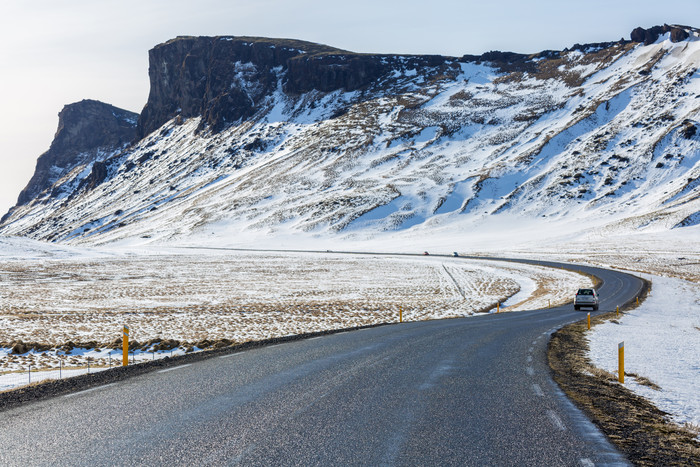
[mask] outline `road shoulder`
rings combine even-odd
[[[631,392],[610,376],[593,367],[587,356],[588,344],[585,335],[588,324],[583,320],[564,327],[553,334],[548,347],[548,359],[553,378],[567,395],[635,465],[700,465],[700,444],[693,433],[673,423],[668,414],[658,409],[647,400]],[[615,313],[608,313],[591,318],[591,326],[616,317]]]

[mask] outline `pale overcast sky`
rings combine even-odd
[[[0,5],[0,41],[3,47],[0,62],[0,216],[10,208],[32,175],[37,157],[48,149],[57,127],[57,115],[64,105],[88,98],[101,101],[139,113],[146,101],[149,87],[147,53],[154,45],[180,35],[241,35],[303,39],[357,52],[382,53],[462,55],[497,50],[531,53],[546,49],[562,49],[574,44],[628,39],[632,28],[667,23],[700,27],[700,2],[696,0],[665,1],[629,0],[592,0],[576,2],[566,0],[402,1],[358,0],[343,3],[327,0],[1,0]]]

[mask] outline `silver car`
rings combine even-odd
[[[579,310],[583,307],[592,307],[594,311],[599,309],[599,298],[598,294],[596,290],[591,288],[582,288],[578,290],[574,299],[574,306],[575,310]]]

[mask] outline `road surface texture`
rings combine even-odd
[[[493,314],[467,318],[397,324],[301,340],[224,355],[186,365],[174,366],[97,388],[33,402],[1,412],[0,465],[494,465],[626,465],[626,460],[562,393],[550,377],[545,348],[550,334],[562,325],[585,318],[586,312],[575,312],[572,305],[546,310]],[[633,298],[641,289],[641,281],[633,276],[599,269],[580,267],[604,280],[600,290],[602,312]]]

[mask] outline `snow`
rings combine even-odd
[[[619,342],[624,342],[625,373],[632,373],[650,380],[660,386],[660,391],[639,383],[636,377],[625,376],[625,386],[654,403],[658,408],[671,414],[675,422],[681,425],[688,423],[700,428],[700,284],[668,277],[652,276],[653,285],[649,297],[637,308],[624,315],[617,323],[609,322],[596,326],[589,332],[590,358],[595,366],[617,375],[618,363],[617,351]]]
[[[310,92],[296,97],[284,93],[285,70],[276,68],[277,89],[269,95],[260,97],[251,63],[231,63],[238,73],[231,85],[247,93],[262,110],[252,121],[239,122],[219,133],[199,132],[199,117],[177,124],[173,120],[114,160],[115,175],[93,190],[71,199],[66,198],[86,174],[84,168],[64,177],[59,192],[67,194],[18,208],[2,233],[91,245],[144,237],[159,243],[181,243],[201,236],[213,225],[217,242],[233,233],[312,232],[323,238],[381,236],[387,231],[422,231],[459,221],[470,227],[480,224],[485,214],[502,223],[514,217],[569,219],[574,229],[578,224],[647,231],[695,223],[700,209],[697,180],[700,173],[700,138],[679,136],[684,121],[700,121],[700,75],[697,70],[700,40],[674,44],[666,40],[648,46],[612,47],[608,53],[592,57],[579,51],[564,52],[555,73],[540,77],[535,71],[515,78],[486,64],[452,62],[449,80],[443,76],[427,88],[417,84],[433,72],[407,66],[403,57],[395,70],[401,77],[386,80],[376,89],[358,91]],[[581,85],[567,84],[565,77],[580,77]],[[166,181],[177,190],[165,192],[162,181]],[[156,161],[136,162],[150,154]],[[653,68],[647,65],[661,53]]]
[[[57,380],[85,374],[103,371],[122,364],[122,350],[103,349],[99,350],[80,348],[75,348],[69,353],[55,350],[47,353],[51,355],[55,362],[60,360],[60,364],[54,364],[52,369],[39,369],[25,365],[17,365],[12,372],[0,373],[0,392],[13,389],[22,386],[47,380]],[[137,364],[142,362],[186,354],[183,349],[178,348],[171,351],[162,351],[152,352],[139,350],[129,353],[129,364]],[[26,353],[27,361],[33,356],[45,359],[47,352],[39,353],[35,351]],[[0,359],[8,359],[9,349],[0,349]],[[81,367],[74,367],[79,360]],[[100,362],[96,367],[95,362]]]
[[[175,339],[181,342],[174,353],[181,353],[202,341],[224,339],[237,342],[323,330],[397,321],[400,306],[405,321],[471,316],[485,312],[494,312],[498,302],[503,303],[502,312],[534,309],[565,302],[577,287],[590,286],[589,278],[563,270],[525,265],[429,256],[415,257],[341,254],[330,252],[263,252],[192,248],[139,248],[61,249],[24,239],[2,239],[0,246],[0,281],[7,293],[0,293],[0,342],[36,342],[52,346],[52,351],[12,354],[9,347],[0,348],[0,371],[10,372],[0,378],[0,385],[27,384],[27,368],[31,365],[33,382],[62,366],[66,369],[85,368],[89,357],[93,367],[107,367],[119,352],[109,350],[125,323],[130,326],[132,342],[139,341],[136,360],[167,356],[168,352],[152,352],[152,346],[141,349],[145,342]],[[95,341],[99,349],[81,348],[80,343]]]

